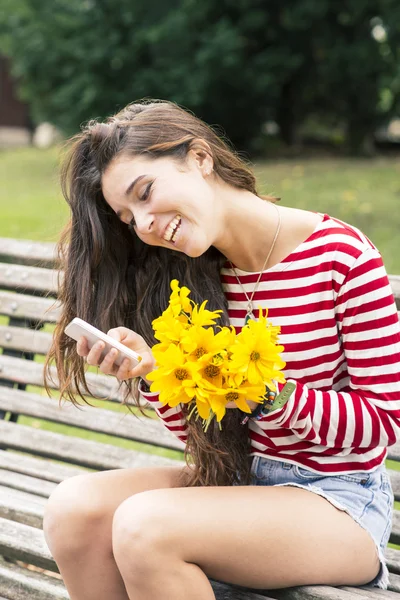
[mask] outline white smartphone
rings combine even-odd
[[[96,342],[101,341],[105,342],[105,347],[101,355],[102,360],[112,348],[118,349],[119,353],[114,361],[116,365],[120,366],[122,362],[127,357],[130,361],[129,369],[133,368],[141,361],[141,357],[135,352],[90,324],[79,318],[74,318],[66,327],[64,331],[68,336],[77,341],[83,336],[87,339],[90,350]]]

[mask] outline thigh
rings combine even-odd
[[[188,468],[183,466],[173,467],[132,468],[119,469],[93,473],[87,473],[69,478],[60,483],[50,496],[45,508],[43,527],[47,543],[55,551],[57,546],[65,547],[65,539],[72,539],[71,548],[89,543],[93,536],[102,541],[107,547],[111,547],[111,541],[112,521],[116,510],[120,504],[130,497],[141,492],[153,490],[178,487],[185,484],[185,475]]]
[[[188,468],[183,466],[172,467],[157,467],[125,468],[92,473],[85,473],[63,481],[56,489],[50,498],[50,502],[54,504],[62,500],[63,504],[67,503],[78,509],[81,507],[83,511],[91,507],[93,511],[100,510],[112,516],[118,506],[125,500],[131,496],[141,492],[159,489],[179,487],[185,485],[185,475]]]
[[[129,519],[135,520],[134,529],[141,514],[145,516],[143,531],[149,530],[150,539],[158,534],[157,544],[168,552],[172,549],[184,561],[197,564],[211,578],[253,588],[276,588],[310,584],[355,585],[366,583],[375,577],[380,567],[373,539],[348,514],[337,509],[325,499],[307,490],[291,487],[247,487],[189,488],[174,490],[164,490],[142,494],[125,502],[124,521],[129,529]]]

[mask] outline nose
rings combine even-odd
[[[154,219],[153,215],[140,210],[135,210],[134,216],[137,232],[144,235],[154,232]]]

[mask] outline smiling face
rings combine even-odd
[[[208,176],[212,169],[212,159],[207,153],[190,150],[184,164],[178,163],[170,157],[158,158],[119,156],[110,163],[102,177],[102,189],[105,200],[121,220],[134,229],[139,238],[146,244],[165,247],[182,252],[192,257],[200,256],[212,245],[215,238],[217,217],[214,191]]]

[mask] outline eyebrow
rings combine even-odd
[[[130,195],[130,194],[133,190],[136,184],[140,182],[143,178],[147,177],[147,174],[145,174],[137,177],[134,181],[130,183],[124,194],[125,196],[126,197]],[[116,214],[118,217],[119,218],[121,217],[122,211],[117,211]]]

